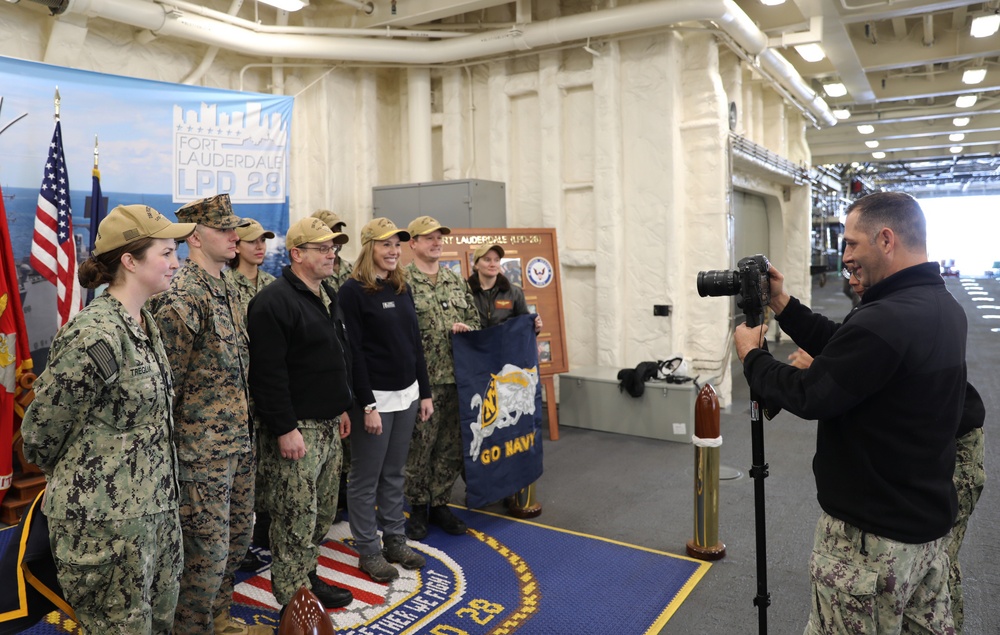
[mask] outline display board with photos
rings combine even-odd
[[[537,337],[540,375],[545,376],[567,372],[569,367],[566,353],[564,317],[562,308],[561,285],[555,228],[479,229],[455,228],[445,237],[439,265],[451,269],[465,280],[472,274],[472,255],[479,245],[495,243],[505,250],[501,262],[501,270],[511,283],[522,287],[529,312],[542,316],[543,328]],[[410,262],[414,256],[405,242],[401,260],[404,265]]]

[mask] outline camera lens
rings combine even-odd
[[[698,272],[697,287],[698,292],[701,297],[712,296],[729,296],[736,295],[739,291],[740,286],[739,281],[739,275],[737,271],[711,270],[713,271]]]

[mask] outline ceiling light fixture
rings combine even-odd
[[[968,94],[966,95],[962,95],[957,98],[955,104],[956,108],[968,108],[974,105],[977,101],[977,95],[973,94]]]
[[[879,147],[879,142],[876,140],[870,140],[865,142],[865,145],[869,148],[873,149]]]
[[[259,0],[263,3],[284,11],[292,12],[300,10],[308,4],[308,0]]]
[[[872,134],[874,131],[874,126],[867,124],[857,125],[857,129],[860,134]]]
[[[953,154],[957,154],[962,152],[964,147],[960,146],[952,146],[949,151],[953,153]]]
[[[949,141],[954,142],[959,142],[963,141],[965,137],[965,133],[953,133],[949,135]]]
[[[784,4],[785,0],[760,0],[761,4],[765,6],[776,6]]]
[[[1000,14],[995,13],[979,16],[973,19],[970,33],[972,37],[980,38],[992,36],[1000,29]]]
[[[845,120],[850,118],[851,114],[849,110],[843,109],[837,109],[832,111],[832,114],[839,120]]]
[[[793,47],[799,55],[807,62],[813,63],[820,61],[826,57],[824,50],[818,43],[797,45]]]
[[[847,94],[847,90],[843,83],[837,82],[823,85],[824,90],[828,96],[833,98],[845,96]]]
[[[967,117],[958,117],[953,119],[953,124],[957,127],[963,127],[969,124],[971,118]]]
[[[886,153],[881,151],[877,151],[872,153],[872,157],[876,159],[883,159],[886,157]]]
[[[964,71],[962,78],[962,83],[969,85],[980,84],[985,78],[987,70],[984,68],[977,68],[975,69],[969,69]]]

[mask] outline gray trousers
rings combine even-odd
[[[377,531],[380,527],[385,535],[403,535],[405,524],[403,505],[404,468],[415,423],[419,400],[415,400],[406,410],[394,412],[380,412],[383,431],[381,435],[369,434],[362,423],[351,425],[351,448],[352,454],[350,474],[347,486],[347,499],[350,527],[359,555],[369,555],[379,552],[381,547]]]

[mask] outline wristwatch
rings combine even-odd
[[[376,405],[378,405],[374,403],[364,407],[364,414],[370,414],[376,410]]]

